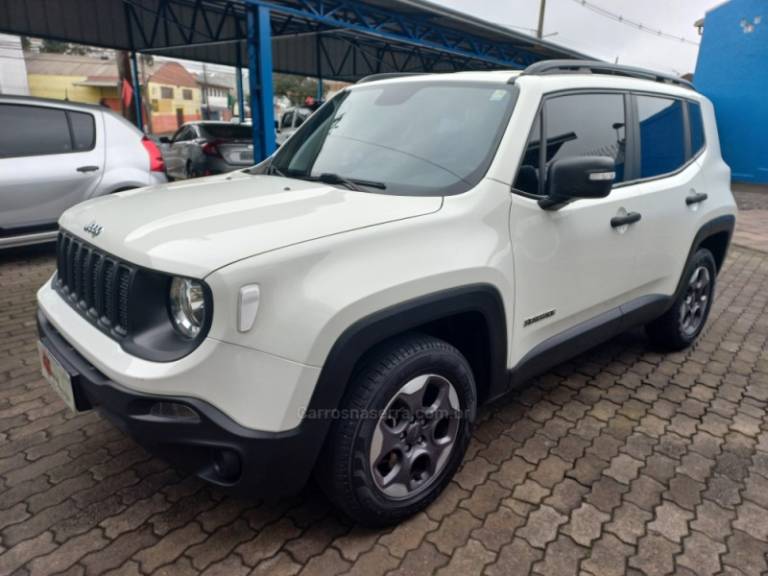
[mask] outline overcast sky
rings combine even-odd
[[[614,61],[617,56],[620,63],[648,67],[662,71],[682,74],[694,71],[698,47],[679,41],[658,37],[609,19],[586,8],[574,0],[546,0],[544,34],[558,33],[546,39],[606,61]],[[705,11],[723,2],[719,0],[589,0],[594,4],[624,17],[677,36],[681,36],[698,43],[700,39],[693,23],[705,15]],[[535,29],[538,21],[539,0],[432,0],[436,3],[503,25]],[[532,30],[519,30],[532,35]]]

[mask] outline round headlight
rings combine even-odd
[[[183,335],[189,338],[195,338],[200,332],[205,320],[205,302],[203,286],[200,282],[186,278],[174,277],[171,283],[169,295],[171,318],[175,328]]]

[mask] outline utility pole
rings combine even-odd
[[[537,39],[543,39],[544,15],[545,17],[546,0],[540,0],[539,15],[537,31]]]
[[[203,78],[203,83],[202,92],[204,111],[203,109],[202,117],[204,120],[208,120],[210,116],[209,100],[208,93],[208,80],[206,63],[204,61],[202,66]]]

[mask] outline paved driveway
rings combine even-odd
[[[718,297],[707,329],[693,350],[664,356],[650,349],[641,332],[627,334],[543,376],[519,394],[484,410],[464,467],[442,497],[427,512],[392,531],[363,531],[335,515],[314,488],[289,501],[235,500],[173,470],[147,454],[95,413],[72,416],[37,374],[33,294],[54,268],[50,249],[18,251],[0,256],[0,574],[172,574],[425,574],[579,574],[757,574],[768,569],[768,422],[765,411],[768,395],[768,253],[733,247],[719,280]],[[759,208],[768,206],[768,193],[751,199]],[[756,230],[768,237],[768,220]]]

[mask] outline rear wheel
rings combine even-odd
[[[685,283],[671,308],[663,315],[646,326],[649,337],[656,343],[670,350],[680,350],[692,345],[704,327],[710,311],[713,299],[717,269],[713,255],[706,249],[699,249],[690,261],[685,272]]]
[[[334,422],[318,468],[318,477],[328,497],[348,515],[360,524],[379,526],[396,523],[426,507],[438,496],[460,465],[468,444],[476,407],[475,383],[468,362],[457,349],[442,340],[414,334],[392,340],[375,350],[354,377],[342,405],[341,418]]]

